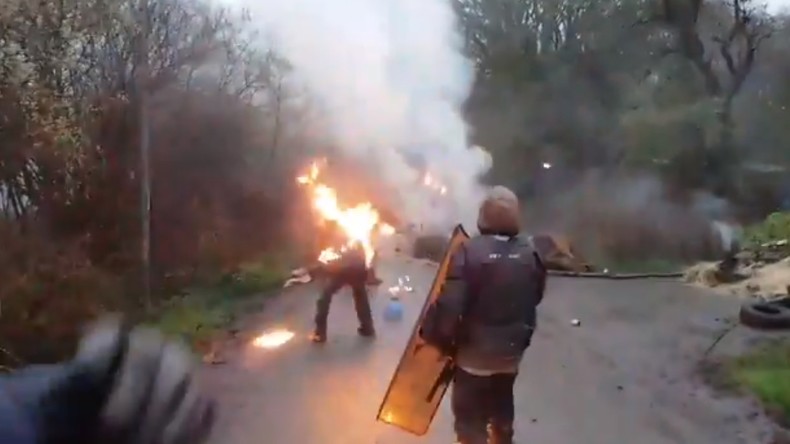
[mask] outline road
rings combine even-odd
[[[517,442],[548,444],[679,443],[756,444],[769,442],[770,426],[748,401],[715,397],[694,375],[695,365],[734,315],[739,302],[669,281],[610,281],[553,277],[539,315],[539,329],[524,360],[516,389]],[[379,275],[386,281],[372,298],[379,336],[372,342],[358,337],[350,296],[339,294],[331,308],[329,342],[321,347],[307,341],[317,289],[313,284],[288,289],[268,304],[261,314],[250,317],[248,331],[228,353],[228,363],[205,369],[205,381],[221,400],[221,417],[211,442],[217,444],[450,444],[453,440],[449,402],[445,402],[429,434],[420,439],[374,421],[377,408],[408,337],[436,268],[422,261],[392,257],[381,262]],[[386,323],[381,315],[387,299],[386,286],[405,274],[411,278],[416,290],[404,299],[406,313],[403,322]],[[281,326],[297,332],[296,338],[277,350],[264,350],[249,346],[249,338],[262,330]],[[582,322],[578,328],[570,324],[575,317]]]

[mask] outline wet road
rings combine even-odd
[[[768,442],[768,425],[745,400],[715,399],[693,376],[695,365],[737,309],[738,301],[716,296],[669,281],[612,281],[553,278],[540,312],[538,332],[526,356],[516,390],[517,407],[516,442],[545,444],[682,443],[754,444]],[[261,350],[243,344],[228,355],[229,363],[206,369],[205,376],[210,387],[221,399],[222,415],[211,444],[369,444],[452,443],[451,417],[446,400],[428,436],[416,438],[374,421],[377,409],[413,325],[436,268],[416,260],[393,258],[381,262],[379,274],[385,281],[372,300],[379,336],[373,342],[357,337],[351,297],[341,292],[333,303],[330,319],[330,342],[320,347],[307,342],[317,289],[312,284],[290,289],[268,304],[262,315],[251,318],[251,335],[269,328],[284,327],[296,331],[297,337],[278,350]],[[403,275],[410,275],[416,291],[404,297],[406,314],[403,321],[389,324],[382,319],[387,285]],[[573,318],[581,319],[580,328],[570,325]]]

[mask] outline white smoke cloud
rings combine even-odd
[[[291,62],[298,77],[316,97],[327,116],[333,143],[350,155],[375,169],[386,185],[397,191],[401,206],[410,222],[448,225],[462,220],[467,224],[472,220],[484,191],[476,179],[491,166],[490,156],[481,149],[468,147],[467,127],[461,114],[461,106],[468,96],[473,78],[473,66],[461,53],[461,39],[456,27],[456,18],[448,0],[225,0],[249,10],[254,22],[273,38],[277,48]],[[447,186],[446,205],[437,204],[436,194],[420,185],[423,167]]]

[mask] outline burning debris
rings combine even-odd
[[[410,277],[408,275],[401,277],[399,277],[397,281],[397,285],[391,286],[388,290],[391,295],[396,296],[400,296],[401,293],[406,292],[410,293],[414,291],[414,290],[410,283]]]
[[[283,329],[276,329],[264,333],[254,339],[253,344],[255,347],[267,349],[276,349],[287,343],[295,337],[295,333],[289,330]]]
[[[283,286],[285,288],[298,284],[303,284],[311,282],[313,278],[310,272],[307,268],[299,268],[291,271],[291,277],[287,280]]]

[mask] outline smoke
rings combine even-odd
[[[614,174],[591,169],[578,176],[575,182],[566,184],[551,183],[554,193],[547,193],[545,200],[530,202],[526,219],[531,229],[540,232],[567,234],[578,249],[594,262],[664,259],[682,261],[719,258],[737,244],[737,231],[733,223],[733,209],[727,201],[702,191],[690,193],[683,199],[671,199],[662,180],[657,176],[645,173]]]
[[[456,29],[456,17],[448,0],[233,0],[234,4],[248,10],[255,24],[272,38],[278,51],[293,65],[295,77],[304,84],[324,112],[330,134],[326,144],[337,147],[346,155],[374,171],[386,187],[394,191],[399,210],[408,222],[444,226],[461,221],[471,222],[484,191],[477,178],[491,167],[491,158],[483,149],[468,146],[467,128],[460,109],[470,92],[474,71],[472,64],[461,53],[462,40]],[[440,197],[421,183],[426,170],[447,187],[447,195]]]

